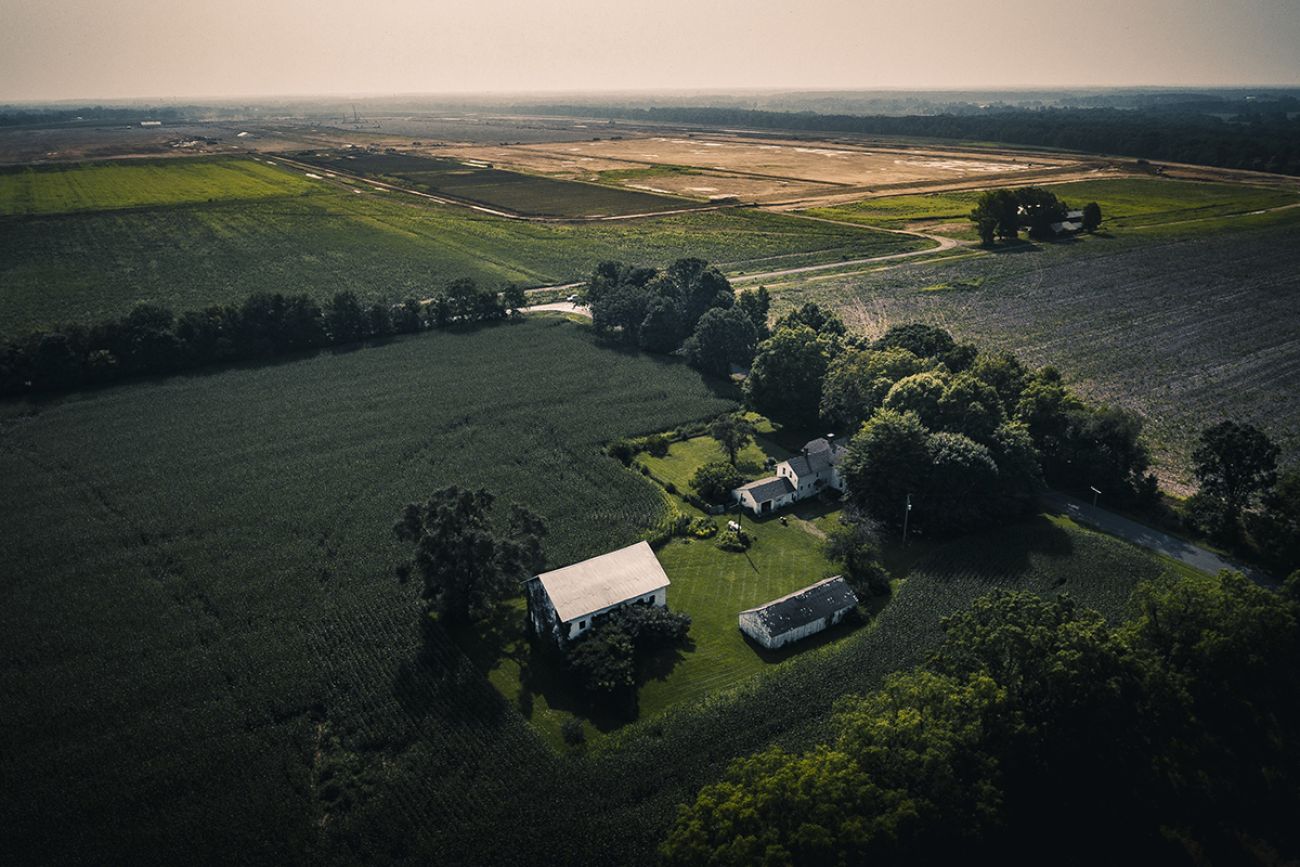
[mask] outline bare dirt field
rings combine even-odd
[[[770,204],[857,198],[877,193],[1043,179],[1096,170],[1098,162],[1081,158],[1013,153],[1004,154],[922,147],[872,147],[838,142],[781,138],[757,138],[714,134],[672,133],[556,143],[448,148],[445,152],[461,157],[539,173],[616,184],[631,188],[702,199],[734,198],[741,201]]]

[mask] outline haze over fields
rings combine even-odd
[[[1284,84],[1300,83],[1300,22],[1293,0],[1239,0],[1233,4],[1168,0],[1074,2],[1047,0],[1000,13],[981,4],[943,0],[926,4],[926,12],[882,0],[831,0],[794,4],[772,0],[723,0],[706,4],[668,0],[650,6],[579,0],[440,2],[394,0],[371,9],[353,3],[237,0],[219,4],[173,4],[163,10],[147,0],[104,3],[87,0],[3,0],[0,5],[0,100],[247,96],[295,94],[716,88],[906,88]]]

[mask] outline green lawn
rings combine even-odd
[[[1141,178],[1117,178],[1044,185],[1073,208],[1095,200],[1102,209],[1105,229],[1120,229],[1249,212],[1300,202],[1297,193],[1232,184],[1197,182],[1145,177]],[[979,196],[979,191],[964,191],[867,199],[856,204],[807,210],[808,215],[885,228],[900,228],[917,223],[944,223],[965,221]],[[960,237],[975,239],[973,229],[964,229]]]
[[[721,551],[711,540],[675,539],[657,553],[672,583],[669,589],[669,607],[692,616],[693,649],[681,655],[665,678],[650,680],[641,690],[641,712],[644,718],[677,703],[701,701],[707,694],[736,685],[762,670],[827,641],[811,639],[774,654],[746,640],[738,629],[738,614],[837,573],[822,554],[821,530],[791,511],[784,526],[776,515],[757,521],[745,516],[741,525],[754,542],[744,554]],[[816,508],[812,503],[802,514],[810,518],[831,514],[829,507]],[[833,639],[848,633],[850,629],[838,629],[826,636]],[[719,516],[716,520],[724,523],[729,516]]]
[[[683,493],[690,491],[690,481],[696,470],[704,464],[727,460],[727,455],[716,440],[707,435],[671,443],[669,453],[663,457],[656,457],[644,452],[637,456],[636,462],[650,470],[651,474],[663,484],[670,484]],[[761,434],[737,455],[737,468],[747,481],[772,475],[765,465],[768,457],[779,461],[787,459],[791,453],[768,437]],[[772,433],[771,424],[766,423],[768,433]]]
[[[801,651],[827,643],[852,632],[850,624],[780,652],[768,652],[746,641],[738,630],[738,613],[835,574],[821,550],[825,532],[840,514],[836,505],[812,500],[784,512],[786,523],[777,515],[758,521],[744,515],[742,525],[755,541],[746,553],[723,552],[710,540],[675,538],[656,553],[671,582],[668,594],[669,608],[692,616],[691,643],[686,649],[667,653],[648,664],[639,693],[639,719],[645,720],[675,705],[693,702],[742,682]],[[523,636],[523,603],[502,609],[488,627],[458,632],[457,639],[494,684],[555,747],[562,747],[561,725],[574,716],[587,720],[589,735],[622,727],[627,721],[592,709],[572,688],[568,677],[553,663],[534,654]],[[642,452],[633,464],[648,467],[656,479],[683,492],[689,490],[689,478],[700,465],[726,458],[715,439],[701,436],[671,443],[669,455],[657,458]],[[738,455],[738,466],[747,479],[766,475],[765,458],[785,459],[791,454],[769,438],[779,433],[766,418],[750,414],[761,434]],[[664,491],[672,508],[697,518],[704,513]],[[714,517],[721,527],[732,515]]]

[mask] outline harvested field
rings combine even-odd
[[[1226,417],[1249,421],[1269,431],[1293,455],[1300,449],[1300,328],[1300,211],[1290,210],[1268,215],[1132,230],[1121,236],[1058,244],[1023,244],[995,255],[966,256],[950,262],[901,264],[869,274],[790,281],[777,292],[780,307],[813,300],[834,305],[855,329],[875,334],[896,321],[923,320],[947,327],[959,338],[988,348],[1012,350],[1034,364],[1053,364],[1089,398],[1130,408],[1142,416],[1161,476],[1177,490],[1190,481],[1188,463],[1192,444],[1202,429]]]
[[[1077,171],[1086,161],[1065,157],[1010,155],[932,148],[873,147],[837,142],[737,137],[708,133],[673,136],[637,136],[583,142],[451,149],[457,156],[564,177],[583,178],[698,198],[734,197],[744,201],[773,202],[841,195],[847,193],[950,182],[981,182]]]
[[[692,201],[629,190],[502,170],[485,163],[401,154],[373,153],[344,153],[298,155],[300,161],[328,169],[382,180],[430,194],[447,196],[523,215],[586,218],[659,212],[695,207]]]

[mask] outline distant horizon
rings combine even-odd
[[[652,8],[612,6],[599,0],[540,0],[526,5],[507,0],[390,0],[365,9],[337,0],[229,0],[221,4],[162,7],[145,0],[0,0],[0,103],[88,100],[244,100],[333,96],[557,94],[598,91],[618,93],[777,90],[971,90],[968,78],[1000,80],[976,86],[982,90],[1162,87],[1300,87],[1300,9],[1293,0],[1241,0],[1190,4],[1183,0],[1089,0],[1044,0],[1000,16],[966,0],[934,0],[921,13],[884,0],[814,0],[797,6],[778,0],[662,0]]]
[[[1293,83],[1259,82],[1216,84],[1174,84],[1164,83],[1097,85],[1043,85],[934,87],[906,86],[855,87],[835,86],[683,87],[595,89],[543,88],[527,90],[349,91],[248,94],[233,93],[221,94],[168,95],[84,96],[0,100],[0,106],[34,106],[153,103],[182,105],[239,101],[254,103],[285,101],[404,99],[438,99],[509,98],[538,100],[569,96],[589,98],[610,97],[639,97],[777,95],[820,94],[866,95],[877,94],[1006,94],[1029,93],[1060,94],[1128,92],[1208,92],[1252,90],[1271,91],[1300,91],[1300,79]]]

